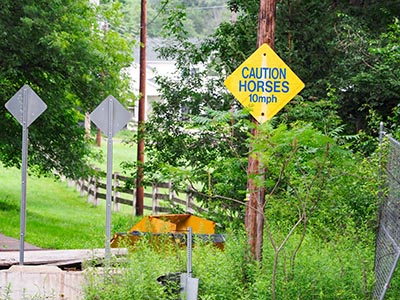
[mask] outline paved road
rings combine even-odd
[[[6,236],[0,233],[0,252],[3,251],[19,251],[20,241],[17,239]],[[29,244],[25,242],[24,245],[24,250],[37,250],[41,248]]]

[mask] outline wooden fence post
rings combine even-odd
[[[94,179],[94,181],[93,204],[95,207],[98,206],[99,202],[98,194],[100,194],[100,187],[101,185],[100,178],[96,176],[101,175],[97,173],[96,173]],[[95,170],[97,172],[100,172],[101,170],[100,168],[96,167]]]
[[[92,184],[91,183],[91,188],[92,192],[88,194],[92,195],[91,196],[90,199],[88,196],[88,202],[94,203],[92,204],[95,206],[99,205],[98,204],[97,193],[98,189],[97,184],[97,180],[98,180],[96,176],[93,176],[91,180]]]
[[[73,187],[75,184],[74,180],[70,179],[68,179],[68,187]]]
[[[72,186],[74,186],[76,190],[76,191],[80,193],[81,191],[81,178],[77,179],[79,180],[71,180],[72,184]]]
[[[173,184],[170,180],[168,183],[169,200],[172,204],[173,203],[173,199],[175,194],[174,193],[173,188]]]
[[[132,197],[133,195],[132,202],[132,212],[133,216],[136,216],[136,199],[137,201],[136,196],[136,187],[133,187],[132,190]]]
[[[75,188],[77,192],[80,192],[81,188],[81,178],[77,180],[75,180]]]
[[[186,212],[190,213],[194,213],[193,204],[193,192],[192,194],[190,184],[187,188],[186,197]]]
[[[90,176],[89,175],[88,182],[88,190],[87,201],[88,203],[92,203],[93,201],[94,183],[94,177]]]
[[[86,191],[85,188],[85,182],[86,182],[84,178],[80,178],[79,182],[79,186],[80,196],[82,197],[84,196]]]
[[[153,182],[152,185],[152,214],[157,214],[157,209],[159,205],[158,194],[158,188],[157,184]]]

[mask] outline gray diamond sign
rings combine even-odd
[[[90,118],[97,127],[104,133],[109,137],[113,137],[117,133],[129,122],[131,118],[131,114],[121,105],[119,101],[112,96],[108,96],[90,115]]]
[[[24,111],[26,114],[26,126],[29,127],[31,123],[35,121],[47,108],[47,106],[41,99],[28,85],[24,85],[5,105],[8,111],[18,120],[21,125],[24,125]]]

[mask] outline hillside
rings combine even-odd
[[[25,241],[42,248],[61,249],[94,248],[104,247],[105,225],[105,208],[104,204],[95,207],[87,202],[86,197],[80,197],[77,191],[72,187],[68,187],[67,182],[62,182],[52,178],[40,178],[29,176],[27,183],[27,224]],[[14,168],[6,169],[0,166],[0,233],[15,238],[19,238],[20,230],[19,222],[20,216],[20,201],[21,179],[20,170]],[[128,214],[121,212],[113,215],[113,225],[112,232],[120,230],[127,230],[132,226],[133,218]]]

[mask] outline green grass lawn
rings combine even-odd
[[[136,162],[137,154],[137,150],[136,145],[130,146],[123,142],[133,134],[128,131],[122,131],[117,134],[115,138],[113,138],[113,172],[122,172],[123,170],[121,166],[121,163],[126,161],[131,163]],[[107,138],[103,137],[100,148],[94,147],[101,152],[103,159],[102,161],[94,161],[93,164],[97,167],[101,168],[102,170],[106,171],[107,167]]]
[[[137,149],[136,145],[128,145],[124,141],[127,139],[131,138],[132,134],[131,132],[125,130],[118,133],[114,139],[113,137],[113,173],[118,172],[122,175],[126,176],[130,176],[133,170],[130,170],[127,172],[122,168],[121,163],[125,162],[132,163],[136,162],[137,156]],[[99,168],[104,171],[108,170],[107,169],[107,140],[104,136],[100,147],[94,146],[96,150],[101,151],[101,155],[103,159],[100,161],[94,161],[93,165]],[[121,205],[121,210],[128,213],[133,209],[130,207],[125,205]],[[145,197],[144,204],[148,206],[152,205],[151,199]],[[152,193],[151,187],[145,187],[145,193]],[[121,194],[121,197],[130,199],[129,195]],[[103,181],[104,182],[106,181],[105,177]]]
[[[25,241],[34,245],[45,248],[58,249],[94,248],[105,247],[105,201],[100,199],[100,204],[96,207],[87,202],[87,195],[81,197],[74,187],[69,187],[67,182],[62,182],[51,177],[39,177],[29,176],[27,182],[27,213]],[[4,168],[0,163],[0,233],[19,239],[20,232],[21,171],[16,168]],[[129,146],[122,142],[130,132],[121,132],[113,140],[113,172],[123,172],[121,161],[136,161],[136,147]],[[132,216],[132,207],[125,205],[120,205],[120,211],[113,213],[111,233],[127,231],[140,219]],[[100,150],[104,159],[100,162],[92,163],[106,172],[107,140],[103,139]],[[145,205],[151,206],[151,199],[145,197]],[[151,193],[151,187],[146,189],[146,193]],[[144,214],[150,214],[147,210]],[[127,194],[125,198],[130,198]]]
[[[68,187],[67,182],[61,182],[53,178],[37,177],[29,176],[27,182],[27,213],[25,241],[40,247],[56,249],[97,248],[105,246],[105,200],[96,207],[87,202],[87,197],[81,197],[74,187]],[[14,168],[5,168],[0,165],[0,233],[19,239],[20,231],[21,170]],[[129,230],[138,219],[131,216],[132,208],[127,208],[112,214],[112,232]],[[114,144],[113,158],[115,170],[120,171],[120,162],[131,156],[134,157],[135,149],[129,148],[117,140]],[[103,142],[102,147],[107,148],[107,143]],[[106,169],[106,159],[104,165],[99,167]]]
[[[104,247],[105,241],[105,206],[103,202],[97,207],[87,203],[87,197],[80,197],[74,188],[68,186],[67,182],[56,181],[52,178],[43,178],[29,177],[27,181],[27,216],[25,241],[43,248],[60,249],[93,248]],[[1,167],[0,178],[0,233],[19,239],[20,227],[20,205],[21,177],[20,170],[15,168],[5,169]],[[128,230],[136,220],[129,214],[123,212],[113,213],[113,231]]]

